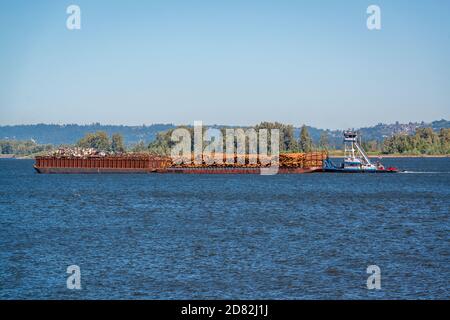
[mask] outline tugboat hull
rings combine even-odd
[[[324,167],[323,172],[338,173],[348,173],[352,174],[357,173],[397,173],[400,171],[396,170],[398,169],[392,168],[381,170],[380,169],[374,170],[368,170],[360,169],[356,170],[352,169],[332,168],[325,168]]]
[[[322,172],[337,173],[398,173],[399,171],[398,169],[393,167],[385,168],[382,166],[376,166],[369,164],[370,165],[350,166],[346,166],[345,162],[340,166],[336,166],[330,159],[326,159],[323,164]]]
[[[337,167],[328,157],[323,163],[323,172],[342,173],[396,173],[400,171],[396,168],[392,167],[386,168],[378,161],[375,165],[370,160],[368,155],[360,145],[358,142],[358,134],[354,131],[349,130],[344,132],[344,159],[341,165]]]

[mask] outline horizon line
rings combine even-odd
[[[96,125],[101,126],[111,126],[134,127],[148,127],[160,125],[167,126],[172,126],[176,127],[181,126],[193,126],[193,124],[186,124],[164,123],[159,122],[155,123],[147,124],[146,123],[140,124],[116,124],[95,122],[89,123],[45,123],[42,122],[38,123],[33,123],[11,124],[0,124],[0,127],[34,126],[42,125],[53,126],[92,126]],[[203,124],[203,126],[212,127],[252,127],[264,122],[275,123],[279,123],[285,125],[291,125],[295,128],[300,128],[304,125],[307,127],[323,130],[336,131],[340,131],[348,129],[332,128],[334,129],[320,127],[316,127],[308,124],[294,125],[290,123],[286,123],[278,121],[269,121],[265,120],[252,125],[228,124]],[[374,127],[380,125],[390,125],[397,124],[401,125],[414,124],[432,124],[433,122],[444,121],[450,121],[444,118],[433,120],[428,122],[423,120],[419,121],[414,121],[404,122],[396,121],[388,123],[379,122],[370,126],[353,127],[357,129],[368,128]]]

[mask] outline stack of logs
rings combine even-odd
[[[246,154],[241,156],[219,153],[211,155],[203,154],[201,164],[195,163],[193,154],[189,160],[181,157],[175,158],[146,154],[128,153],[113,155],[76,155],[72,154],[69,156],[63,155],[36,157],[37,165],[46,167],[57,166],[64,166],[74,167],[86,165],[88,167],[112,167],[117,168],[150,167],[165,168],[169,167],[184,168],[234,167],[249,168],[257,168],[278,165],[279,167],[292,168],[301,168],[322,167],[324,161],[327,157],[326,152],[312,152],[308,153],[288,153],[280,154],[278,160],[269,156],[259,156],[255,154]],[[223,159],[223,161],[217,161],[216,159]],[[84,164],[85,159],[88,164]]]
[[[180,157],[176,158],[172,158],[172,167],[184,168],[223,167],[238,167],[255,168],[273,165],[277,162],[269,156],[264,156],[264,157],[252,154],[248,154],[240,156],[217,153],[212,155],[203,155],[202,164],[194,163],[194,155],[191,155],[190,159]],[[326,152],[312,152],[308,153],[285,153],[279,155],[278,163],[280,167],[295,168],[300,168],[321,167],[327,156]],[[223,159],[223,161],[216,161],[214,164],[214,159]]]

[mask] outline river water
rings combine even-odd
[[[384,164],[396,166],[408,172],[397,174],[366,174],[362,175],[318,174],[262,176],[254,175],[40,175],[33,172],[33,161],[0,159],[0,299],[415,299],[448,299],[450,291],[450,222],[450,158],[403,158],[383,160]],[[67,268],[76,264],[81,270],[81,290],[70,290],[66,288]],[[377,265],[381,271],[381,290],[368,290],[366,284],[369,274],[365,271],[369,265]]]

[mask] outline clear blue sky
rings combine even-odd
[[[450,117],[450,1],[380,1],[318,0],[314,1],[262,0],[179,0],[118,1],[108,0],[38,1],[11,0],[0,3],[0,124],[43,123],[71,123],[142,124],[159,123],[192,124],[195,119],[205,123],[247,125],[265,121],[278,121],[299,125],[304,123],[323,128],[342,128],[372,125],[381,122],[432,120]],[[80,5],[82,13],[82,29],[76,32],[66,29],[66,7],[71,4]],[[366,27],[366,8],[371,4],[380,5],[382,14],[382,31],[369,31]]]

